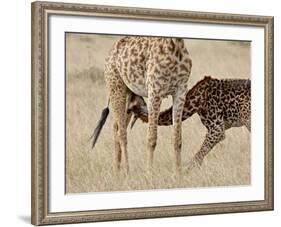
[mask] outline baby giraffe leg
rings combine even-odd
[[[249,132],[251,132],[251,121],[247,119],[246,119],[242,121],[244,125],[245,125]]]
[[[200,152],[197,152],[193,158],[189,163],[187,166],[187,171],[189,171],[195,167],[197,166],[201,166],[204,158],[211,150],[214,146],[225,138],[225,132],[223,124],[219,125],[217,125],[210,129],[206,135],[205,139],[199,151]]]

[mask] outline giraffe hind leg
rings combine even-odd
[[[183,110],[185,102],[186,92],[186,89],[184,89],[185,91],[180,93],[179,93],[173,97],[173,138],[174,150],[176,162],[176,169],[177,175],[180,175],[181,173],[181,158],[182,138],[182,120]]]
[[[118,128],[118,124],[116,123],[114,123],[114,134],[115,152],[115,159],[117,171],[118,172],[120,171],[121,165],[122,153],[121,146],[119,141]],[[125,153],[124,153],[126,165],[127,173],[129,170],[129,165],[128,150],[126,149]],[[126,129],[130,120],[132,115],[131,113],[126,115]]]
[[[116,123],[115,122],[113,128],[114,132],[114,136],[115,152],[115,164],[117,172],[121,171],[120,170],[121,162],[121,156],[122,154],[119,140],[118,135],[118,124]]]
[[[147,142],[148,150],[148,167],[150,171],[151,172],[153,164],[153,160],[154,152],[156,146],[157,140],[157,130],[158,118],[160,111],[161,102],[161,98],[159,96],[155,97],[156,96],[150,96],[148,99],[148,131],[147,138],[148,144]]]
[[[114,123],[114,133],[115,147],[115,151],[116,169],[120,171],[121,158],[122,154],[122,152],[125,158],[125,167],[127,174],[129,171],[129,163],[127,149],[127,117],[126,106],[127,88],[121,79],[115,79],[117,80],[107,81],[107,82],[110,89],[110,94],[109,92],[110,98],[111,108],[113,113]]]
[[[225,132],[223,124],[222,124],[215,127],[208,131],[206,135],[202,145],[200,149],[195,155],[192,160],[188,163],[187,168],[186,170],[189,171],[193,169],[195,167],[201,166],[205,157],[214,147],[214,146],[225,138]]]
[[[251,111],[249,103],[251,101],[247,100],[247,102],[242,104],[240,108],[241,110],[240,109],[241,115],[241,121],[243,125],[245,125],[249,132],[251,132]]]
[[[251,120],[249,119],[242,119],[243,126],[244,124],[250,133],[251,131]]]

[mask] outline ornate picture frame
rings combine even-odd
[[[273,17],[267,16],[239,15],[233,14],[202,12],[180,11],[168,10],[91,5],[47,2],[32,2],[32,9],[32,128],[32,224],[39,225],[76,223],[118,220],[183,216],[241,212],[273,210],[274,202],[273,181],[273,69],[273,49],[274,31]],[[214,25],[239,26],[247,28],[259,28],[263,30],[264,34],[263,40],[264,48],[264,76],[263,80],[264,92],[264,148],[260,147],[260,152],[263,152],[264,162],[263,171],[264,175],[263,188],[263,199],[258,200],[223,202],[218,202],[189,204],[122,208],[107,209],[67,210],[60,212],[54,212],[50,210],[50,197],[52,193],[50,186],[50,168],[51,162],[50,151],[50,73],[52,65],[50,65],[50,18],[52,15],[74,17],[91,18],[91,17],[116,19],[166,22]]]

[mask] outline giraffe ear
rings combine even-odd
[[[135,114],[134,116],[131,123],[130,129],[132,129],[134,125],[138,118]]]

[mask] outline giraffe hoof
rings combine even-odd
[[[201,163],[197,160],[195,159],[193,159],[187,163],[186,172],[189,172],[195,168],[200,168],[201,167]]]

